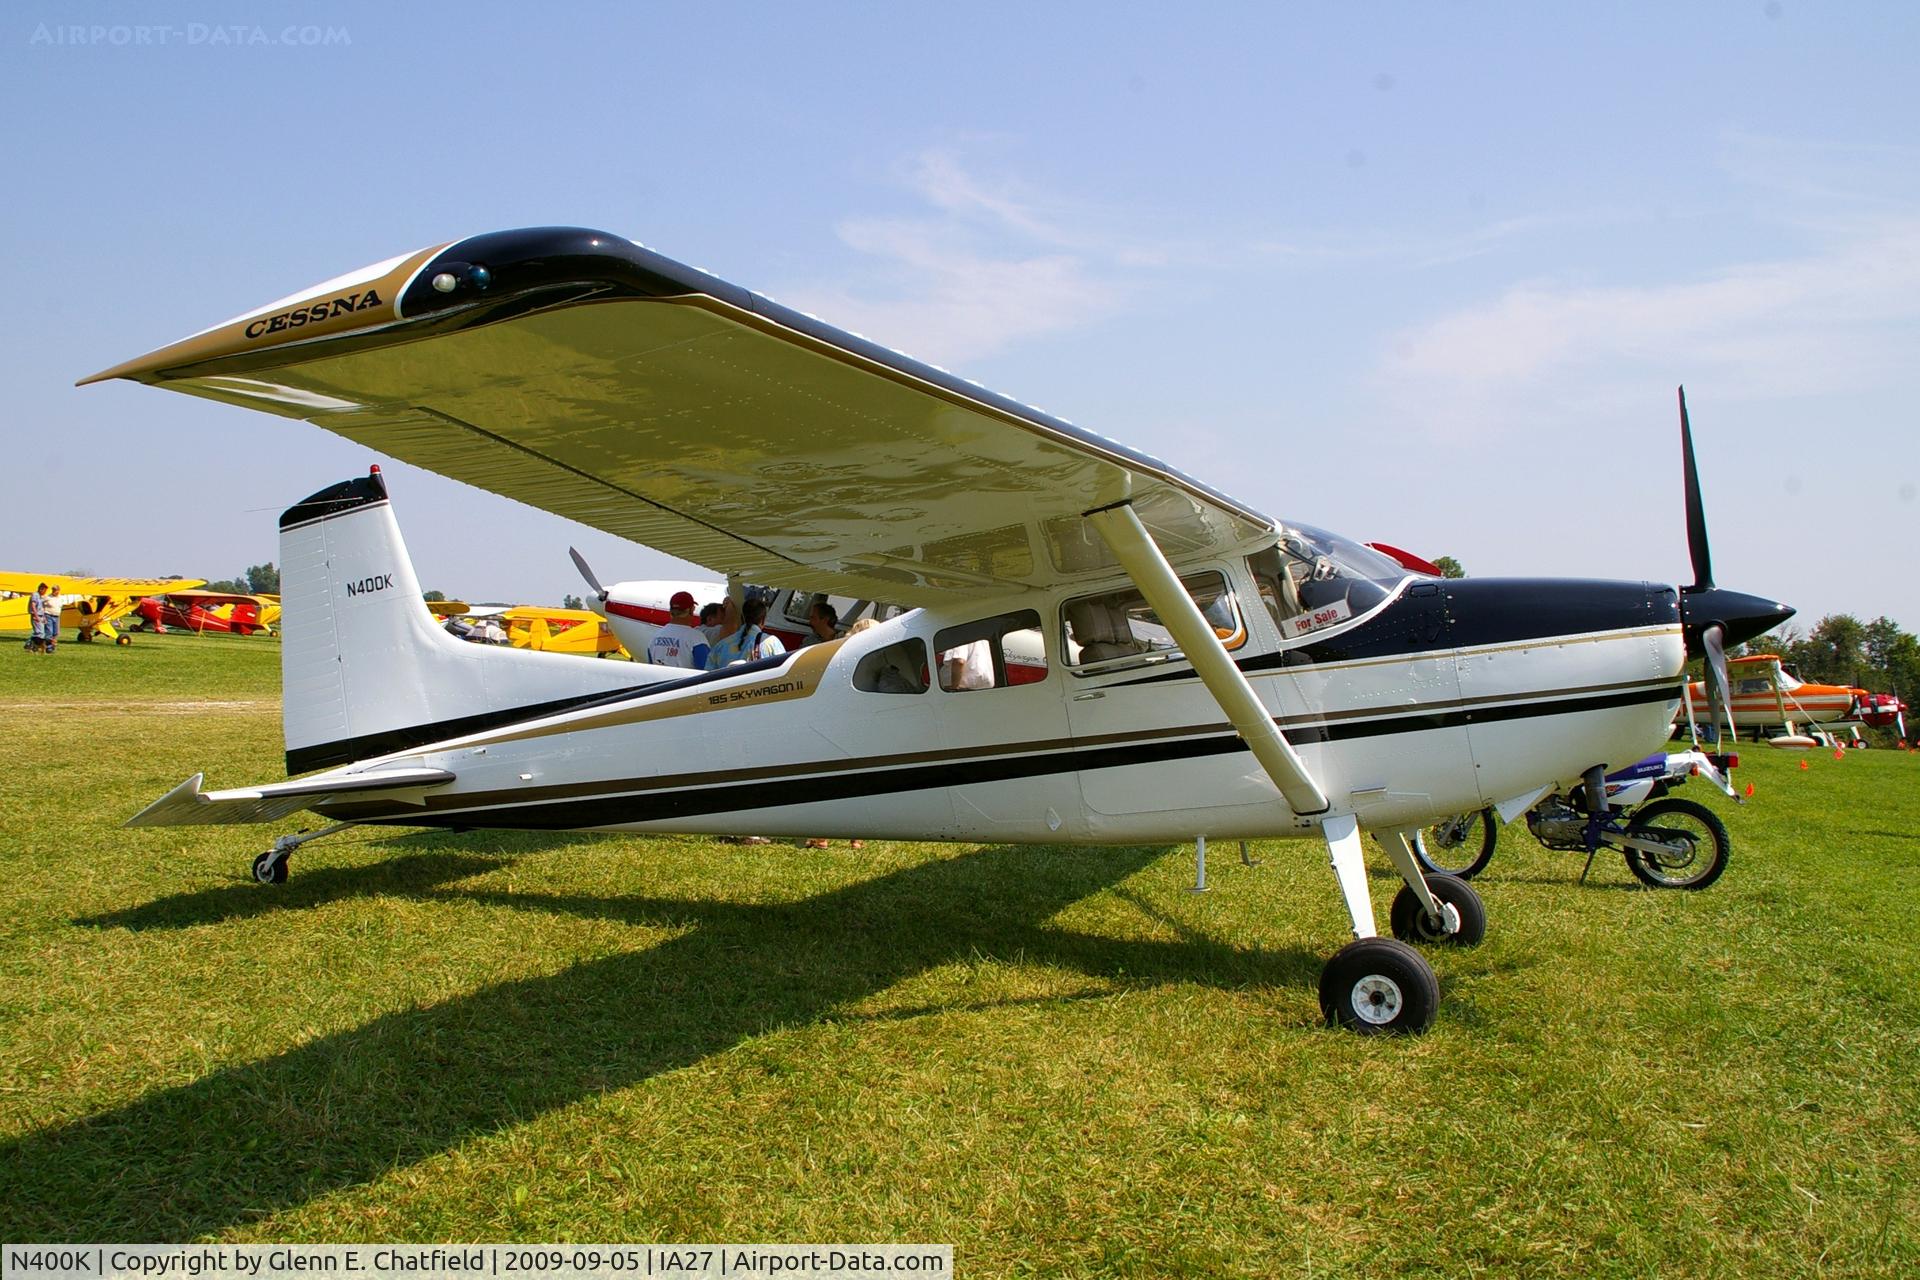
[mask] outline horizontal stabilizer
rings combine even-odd
[[[210,791],[202,790],[203,774],[197,773],[127,821],[124,826],[239,824],[275,821],[333,798],[375,791],[434,788],[452,782],[456,776],[447,770],[419,767],[379,769],[362,773],[318,777],[252,787]]]

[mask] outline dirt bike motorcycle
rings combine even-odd
[[[1691,750],[1677,753],[1658,753],[1604,777],[1604,804],[1591,804],[1585,781],[1566,792],[1550,794],[1525,813],[1528,830],[1544,847],[1587,854],[1580,882],[1584,881],[1600,848],[1618,849],[1635,878],[1654,888],[1701,890],[1715,882],[1725,870],[1730,850],[1730,837],[1718,816],[1699,803],[1669,793],[1692,777],[1705,777],[1739,802],[1727,774],[1737,763],[1737,756]],[[1428,871],[1470,879],[1487,867],[1497,846],[1500,823],[1492,808],[1448,817],[1423,829],[1415,853]]]

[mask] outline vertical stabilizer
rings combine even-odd
[[[283,720],[289,774],[362,760],[547,711],[678,673],[633,664],[467,643],[445,632],[427,608],[390,504],[384,480],[376,467],[369,475],[328,486],[281,515]]]

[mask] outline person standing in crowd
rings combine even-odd
[[[58,600],[60,589],[58,583],[45,587],[46,593],[43,603],[43,619],[44,635],[43,652],[51,654],[56,649],[59,630],[61,607]]]
[[[728,630],[724,625],[724,615],[727,607],[719,602],[713,602],[702,607],[699,614],[699,629],[704,633],[709,646],[718,641]]]
[[[766,596],[757,594],[749,597],[741,609],[739,627],[713,644],[705,664],[709,670],[719,670],[735,663],[755,661],[784,654],[785,648],[778,638],[766,631],[763,625],[767,610]]]
[[[43,582],[38,584],[36,591],[28,596],[27,607],[30,626],[30,634],[25,646],[26,650],[31,653],[45,653],[45,617],[47,584]]]
[[[697,670],[704,669],[711,643],[706,634],[694,625],[695,598],[687,591],[677,591],[669,601],[670,621],[659,629],[647,645],[644,658],[652,664]]]

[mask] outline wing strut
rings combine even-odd
[[[1328,801],[1224,647],[1127,501],[1086,512],[1086,517],[1119,560],[1239,735],[1243,738],[1296,814],[1304,816],[1326,812]]]

